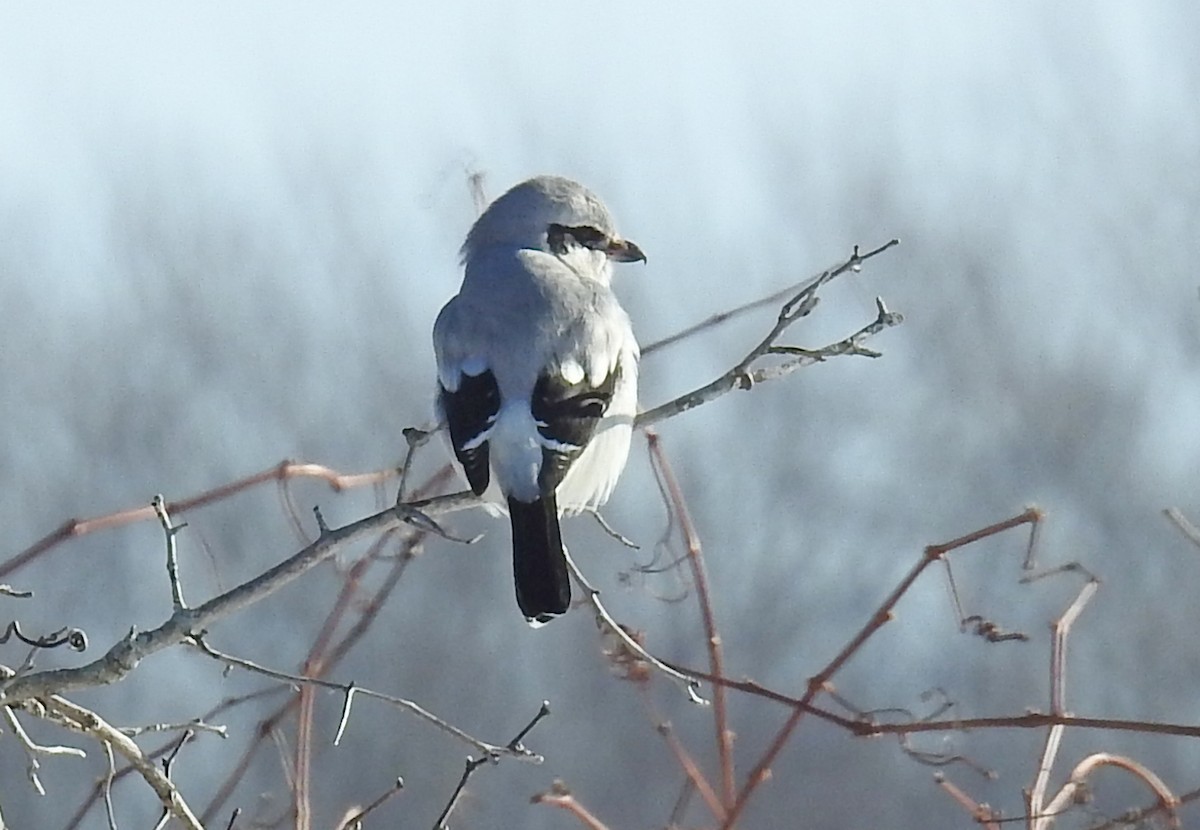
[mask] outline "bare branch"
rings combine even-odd
[[[934,781],[940,787],[968,812],[972,815],[973,819],[988,830],[1000,830],[1000,816],[987,805],[976,802],[972,797],[952,783],[945,779],[944,775],[937,773],[934,777]]]
[[[663,737],[669,748],[687,777],[687,779],[704,800],[714,818],[719,821],[723,820],[727,810],[695,761],[679,740],[669,722],[662,722],[656,728],[656,732]]]
[[[707,385],[639,414],[635,421],[636,426],[644,428],[713,400],[735,389],[750,389],[756,383],[781,377],[797,369],[836,355],[849,354],[874,356],[878,354],[864,349],[862,341],[884,329],[902,322],[901,316],[888,310],[881,299],[877,301],[877,319],[843,340],[822,349],[808,350],[779,346],[777,341],[792,324],[809,314],[816,305],[818,290],[836,277],[860,267],[861,263],[900,243],[895,239],[867,253],[861,255],[856,247],[852,256],[840,265],[812,279],[783,305],[772,328],[760,342],[730,370]],[[755,367],[755,363],[769,354],[789,354],[792,358],[780,364]]]
[[[218,651],[207,644],[201,636],[192,636],[188,641],[206,655],[223,663],[291,684],[313,686],[344,692],[347,702],[344,708],[348,710],[352,695],[360,695],[383,701],[413,714],[469,745],[492,760],[505,756],[517,757],[535,763],[542,763],[542,757],[522,749],[518,751],[509,746],[497,746],[477,739],[412,701],[363,688],[354,684],[339,683],[318,678],[298,675],[262,666],[251,661]],[[343,720],[349,714],[343,711]]]
[[[82,750],[73,747],[59,746],[45,746],[36,744],[30,737],[17,718],[11,707],[3,707],[3,714],[12,731],[26,752],[28,762],[27,773],[30,782],[39,795],[44,796],[46,792],[38,775],[40,764],[37,755],[67,755],[75,757],[86,758],[86,753]]]
[[[807,290],[812,283],[821,278],[822,274],[787,287],[755,300],[715,314],[699,323],[690,326],[674,334],[648,344],[642,347],[641,354],[645,357],[655,352],[676,344],[747,313],[768,307],[777,306],[781,303]],[[860,263],[879,252],[873,252],[859,258]],[[898,244],[900,240],[891,240],[885,248]],[[850,270],[859,270],[853,266]]]
[[[927,546],[922,557],[899,582],[863,627],[824,668],[808,681],[806,692],[788,719],[748,775],[735,803],[722,826],[722,830],[733,827],[753,792],[769,777],[770,766],[786,744],[812,702],[847,661],[881,628],[893,619],[893,609],[900,599],[912,586],[928,566],[952,551],[1017,526],[1028,524],[1036,525],[1042,514],[1034,508],[1028,508],[1020,514],[943,543]]]
[[[1175,507],[1167,508],[1163,511],[1164,515],[1179,529],[1187,539],[1200,548],[1200,529],[1185,516],[1180,509]]]
[[[160,493],[151,501],[151,506],[158,518],[162,527],[166,538],[167,558],[167,569],[171,592],[173,609],[178,610],[187,608],[183,595],[178,566],[176,535],[188,524],[173,525],[167,510],[165,498]]]
[[[107,769],[103,784],[103,795],[106,817],[110,830],[117,830],[117,825],[112,797],[112,785],[116,771],[115,757],[111,743],[103,743],[107,761]]]
[[[391,787],[365,807],[347,816],[339,825],[338,830],[360,830],[366,817],[402,791],[404,787],[403,777],[398,777]]]
[[[651,654],[629,634],[625,627],[616,621],[600,600],[600,591],[588,581],[568,551],[564,548],[568,566],[572,574],[585,593],[596,615],[597,623],[617,637],[624,647],[637,656],[683,686],[690,699],[695,703],[706,705],[707,703],[697,692],[699,684],[695,678],[682,673]]]
[[[227,498],[264,483],[285,481],[296,478],[315,478],[325,481],[336,493],[385,481],[396,475],[395,468],[360,474],[343,474],[322,465],[302,462],[284,461],[266,470],[203,492],[194,496],[169,505],[171,512],[183,513]],[[156,516],[151,506],[142,506],[94,517],[68,520],[58,528],[0,565],[0,578],[4,578],[46,551],[72,538],[111,528],[148,520]]]
[[[639,550],[640,546],[613,528],[597,508],[588,508],[585,512],[591,515],[599,525],[604,532],[624,546],[633,550]]]
[[[47,713],[57,716],[56,720],[68,728],[87,735],[110,746],[130,763],[157,794],[165,809],[184,826],[196,830],[203,830],[202,826],[169,778],[141,750],[129,737],[110,725],[93,712],[56,695],[46,697],[45,704]]]
[[[406,441],[406,453],[400,469],[400,479],[397,489],[396,504],[402,504],[406,493],[406,485],[417,450],[424,446],[442,427],[440,425],[432,429],[427,430],[410,427],[403,429],[402,433]]]
[[[1066,664],[1066,645],[1071,627],[1098,588],[1100,583],[1093,577],[1086,582],[1068,608],[1052,626],[1053,634],[1050,671],[1051,696],[1050,701],[1052,714],[1065,714]],[[1028,792],[1027,805],[1029,815],[1033,817],[1030,830],[1039,830],[1052,824],[1054,815],[1070,802],[1063,801],[1064,795],[1074,785],[1070,781],[1048,805],[1043,806],[1050,775],[1056,758],[1064,728],[1061,724],[1056,724],[1048,731],[1033,786]]]
[[[435,822],[433,830],[448,830],[446,823],[459,802],[469,779],[480,767],[489,762],[495,762],[498,757],[491,755],[486,755],[478,759],[467,758],[463,773],[447,804]],[[521,742],[538,723],[550,714],[549,701],[543,701],[538,711],[533,717],[506,746],[506,750],[512,753],[532,754],[525,749]]]
[[[196,607],[178,609],[160,626],[148,632],[131,631],[102,657],[81,667],[41,671],[10,679],[0,687],[0,706],[16,701],[113,683],[123,678],[147,656],[183,642],[216,621],[252,605],[331,557],[342,548],[361,539],[400,525],[406,517],[393,507],[328,533],[291,557],[260,575]]]
[[[556,780],[550,791],[536,795],[531,799],[531,803],[549,805],[566,811],[577,819],[582,827],[586,830],[608,830],[607,826],[575,799],[569,790],[561,780]]]
[[[1079,794],[1086,790],[1088,777],[1097,769],[1103,766],[1111,766],[1125,771],[1146,785],[1155,795],[1159,809],[1167,814],[1169,826],[1178,830],[1181,826],[1177,810],[1180,800],[1153,771],[1141,764],[1126,757],[1108,753],[1095,753],[1082,760],[1072,772],[1067,783],[1046,807],[1044,813],[1034,813],[1035,821],[1031,826],[1034,830],[1051,825],[1050,818],[1074,804]]]
[[[669,508],[676,518],[681,529],[698,601],[709,659],[709,667],[713,676],[723,677],[725,673],[722,643],[716,625],[709,583],[700,541],[683,493],[664,451],[659,437],[653,429],[647,429],[647,438],[652,459],[667,495]],[[713,710],[722,789],[722,814],[731,809],[736,797],[735,775],[733,757],[733,734],[728,725],[728,707],[725,687],[718,684],[713,689]]]
[[[9,623],[5,630],[0,636],[0,644],[7,643],[10,638],[14,636],[20,641],[34,649],[46,649],[55,648],[65,645],[73,651],[80,652],[86,650],[88,643],[86,633],[81,629],[70,627],[64,627],[48,634],[37,637],[32,637],[22,632],[18,622],[14,620]]]

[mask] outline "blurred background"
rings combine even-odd
[[[874,319],[877,294],[906,320],[870,342],[882,359],[841,358],[684,414],[660,427],[703,539],[729,671],[793,694],[842,647],[926,546],[1040,504],[1043,565],[1080,561],[1104,580],[1071,640],[1067,706],[1080,715],[1196,723],[1200,657],[1193,634],[1200,555],[1160,514],[1171,504],[1200,517],[1200,12],[1194,4],[919,3],[888,7],[820,4],[558,4],[517,8],[450,0],[413,10],[378,2],[322,11],[288,4],[2,8],[0,22],[0,559],[12,556],[66,520],[187,496],[292,458],[351,472],[388,468],[403,456],[402,428],[429,423],[433,372],[430,325],[460,280],[457,249],[475,214],[468,180],[478,172],[489,198],[536,172],[571,175],[598,192],[650,262],[620,269],[617,286],[643,343],[793,283],[895,235],[904,243],[831,286],[787,342],[821,346]],[[715,770],[711,716],[661,680],[646,694],[614,677],[587,611],[530,632],[513,604],[506,524],[472,512],[446,520],[456,533],[487,533],[476,547],[431,541],[335,679],[414,699],[482,739],[505,744],[547,698],[555,713],[526,740],[546,764],[502,763],[475,776],[455,827],[569,827],[571,818],[528,801],[559,777],[611,828],[664,826],[684,777],[652,725],[667,718],[707,770]],[[968,610],[1029,634],[1032,642],[991,645],[960,632],[942,575],[932,572],[897,608],[897,618],[838,676],[838,689],[858,706],[930,710],[921,694],[939,687],[964,718],[1048,708],[1048,627],[1081,586],[1071,577],[1018,586],[1025,536],[1015,531],[961,553],[956,576]],[[806,721],[746,813],[746,827],[966,827],[971,821],[892,740],[863,741]],[[5,599],[3,615],[36,632],[77,624],[92,637],[88,656],[41,654],[41,668],[92,660],[130,628],[154,628],[171,612],[156,522],[78,538],[5,578],[35,600]],[[404,776],[408,788],[378,813],[375,826],[430,827],[458,779],[467,748],[403,713],[360,700],[341,748],[329,746],[341,699],[324,695],[315,710],[314,826],[327,827]],[[584,517],[566,524],[567,541],[620,620],[646,632],[651,650],[692,666],[706,662],[695,603],[676,574],[640,575],[667,523],[641,440],[605,516],[643,549],[627,551]],[[301,546],[271,486],[188,515],[180,551],[189,599],[200,601],[280,561]],[[152,657],[120,685],[75,696],[119,725],[182,721],[267,682],[179,649]],[[295,671],[342,579],[330,565],[213,630],[214,646]],[[90,758],[43,758],[46,798],[34,794],[16,741],[0,741],[0,808],[12,827],[62,827],[106,766],[100,748],[79,739]],[[997,779],[954,764],[943,771],[980,800],[1019,816],[1042,734],[1012,731],[921,738],[918,748],[969,756]],[[734,364],[775,319],[770,308],[646,358],[640,399],[648,407],[710,380]],[[1068,732],[1055,782],[1091,750],[1130,753],[1180,791],[1200,786],[1200,742],[1127,733]],[[223,714],[233,737],[198,736],[174,768],[185,797],[201,808],[232,768],[262,711]],[[278,751],[265,749],[213,824],[279,816],[289,803]],[[732,712],[740,771],[751,765],[787,711],[735,696]],[[372,491],[337,494],[311,481],[293,487],[303,517],[315,503],[336,526],[378,509]],[[127,780],[115,794],[120,826],[149,826],[159,811],[146,785]],[[1144,806],[1151,796],[1115,774],[1097,779],[1097,809]],[[35,740],[70,742],[64,732],[27,720]],[[445,459],[432,445],[417,466],[426,475]],[[25,651],[9,643],[2,662],[17,665]],[[97,809],[79,826],[106,826]]]

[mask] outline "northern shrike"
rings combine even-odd
[[[569,576],[559,526],[559,516],[597,507],[607,500],[626,462],[635,413],[639,350],[627,315],[610,288],[613,262],[646,261],[640,248],[617,235],[611,215],[598,197],[576,182],[558,176],[539,176],[517,185],[494,201],[472,226],[460,251],[465,268],[461,289],[438,314],[433,333],[439,380],[438,406],[456,456],[474,493],[500,503],[511,518],[516,598],[528,622],[537,626],[566,611],[570,600]]]

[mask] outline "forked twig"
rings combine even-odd
[[[817,696],[847,661],[881,628],[893,618],[893,609],[902,597],[928,567],[950,552],[1014,527],[1028,524],[1035,526],[1043,516],[1038,509],[1030,507],[1018,515],[941,544],[930,545],[926,548],[922,557],[900,581],[862,628],[820,672],[809,680],[806,691],[784,725],[779,729],[771,743],[747,776],[733,807],[722,826],[722,830],[728,830],[735,824],[751,795],[769,776],[770,766],[781,751]]]
[[[1066,646],[1071,627],[1098,588],[1100,583],[1093,577],[1086,582],[1068,608],[1053,625],[1050,673],[1050,703],[1051,713],[1058,715],[1066,714],[1065,699]],[[1052,801],[1050,805],[1044,806],[1049,777],[1055,761],[1065,727],[1061,724],[1055,724],[1048,730],[1032,788],[1028,792],[1027,813],[1031,818],[1030,830],[1040,830],[1050,826],[1055,816],[1068,803],[1061,800],[1065,792],[1073,785],[1069,782]]]
[[[163,495],[159,494],[152,499],[151,507],[158,518],[163,529],[166,538],[167,558],[167,570],[172,598],[172,605],[175,610],[181,610],[187,607],[183,594],[179,573],[176,537],[178,533],[187,527],[187,523],[176,525],[172,524]]]
[[[639,413],[635,421],[637,427],[647,427],[717,398],[735,389],[750,389],[756,383],[781,377],[799,368],[842,353],[878,357],[878,353],[862,348],[862,342],[885,328],[900,324],[903,316],[888,310],[881,299],[877,299],[877,319],[843,340],[821,349],[810,350],[779,346],[777,341],[790,326],[810,313],[815,308],[819,289],[840,275],[860,268],[862,263],[899,244],[899,239],[894,239],[866,253],[860,253],[857,246],[846,261],[810,280],[783,305],[772,328],[764,338],[731,369],[710,383],[649,410]],[[759,360],[767,355],[785,355],[789,358],[781,363],[755,367]]]
[[[575,799],[573,795],[561,780],[555,780],[550,791],[538,794],[532,797],[531,804],[543,804],[561,809],[574,816],[585,830],[608,830],[607,826]]]
[[[133,740],[106,722],[94,712],[55,695],[45,699],[46,713],[55,716],[56,722],[108,745],[134,767],[159,798],[165,810],[182,825],[193,830],[203,830],[202,826],[174,784],[162,770],[142,752]]]
[[[434,830],[448,830],[446,822],[458,804],[471,776],[483,765],[497,760],[496,756],[486,755],[477,759],[468,757],[466,761],[464,771],[446,806],[435,821]],[[533,755],[522,744],[523,739],[536,727],[539,722],[550,714],[549,701],[543,701],[538,711],[533,717],[506,746],[507,751],[516,754]]]
[[[413,714],[468,745],[491,760],[509,756],[540,763],[541,757],[525,750],[516,751],[510,746],[501,746],[490,744],[474,737],[416,703],[412,701],[358,686],[353,683],[340,683],[316,677],[308,677],[269,668],[248,660],[216,650],[207,643],[202,636],[196,635],[189,639],[190,644],[206,655],[227,665],[238,667],[254,673],[292,684],[313,686],[342,692],[345,700],[344,710],[348,711],[354,696],[359,695],[385,702]],[[348,717],[344,711],[341,721]]]

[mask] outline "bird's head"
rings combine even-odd
[[[484,249],[493,246],[540,249],[559,255],[578,249],[600,252],[609,260],[621,262],[645,261],[646,257],[638,246],[618,236],[611,214],[601,200],[587,188],[567,178],[556,176],[538,176],[516,185],[494,201],[473,225],[462,248],[464,262]]]

